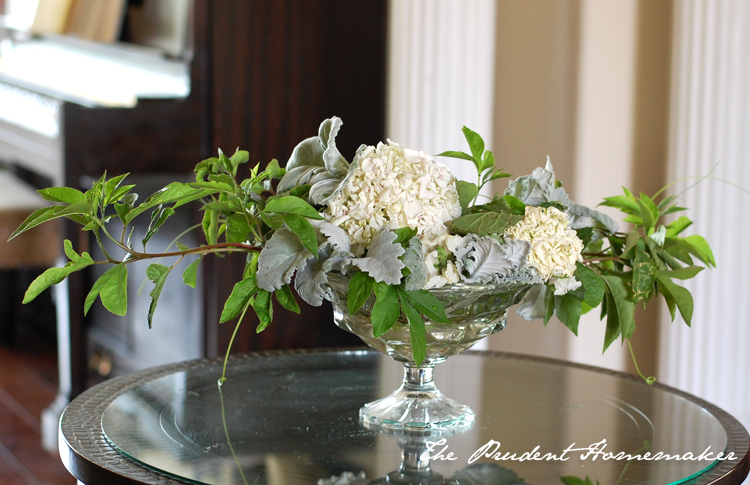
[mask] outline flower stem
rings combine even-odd
[[[250,305],[250,300],[245,305],[236,325],[232,335],[226,352],[225,357],[223,364],[222,376],[219,381],[219,385],[223,384],[226,379],[226,371],[228,360],[233,343],[234,340],[243,319]]]

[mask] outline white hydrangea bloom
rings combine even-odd
[[[445,223],[461,215],[461,209],[455,185],[455,179],[448,168],[433,161],[432,157],[421,152],[405,148],[389,140],[387,144],[379,143],[377,147],[368,147],[361,155],[358,166],[354,168],[348,183],[341,192],[330,201],[324,212],[326,220],[342,228],[348,233],[354,254],[358,256],[362,255],[377,231],[384,226],[394,229],[408,226],[417,229],[422,243],[429,275],[426,287],[431,288],[458,281],[458,272],[452,263],[438,272],[432,263],[437,262],[437,246],[447,244],[449,231]]]
[[[553,207],[546,208],[527,206],[523,220],[505,231],[505,236],[517,240],[529,241],[531,248],[527,257],[527,265],[536,270],[540,277],[546,282],[553,278],[563,279],[572,277],[576,269],[576,262],[582,262],[583,243],[577,236],[576,232],[570,228],[569,221],[565,213]]]

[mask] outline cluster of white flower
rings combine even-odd
[[[527,265],[535,269],[541,278],[546,282],[556,283],[556,294],[562,294],[581,285],[574,280],[569,280],[573,275],[576,269],[576,262],[582,262],[583,242],[577,236],[576,232],[570,228],[568,217],[561,211],[553,207],[546,208],[527,206],[524,219],[520,222],[506,229],[505,236],[517,240],[529,241],[531,247],[527,257]]]
[[[445,249],[445,254],[450,256],[454,255],[456,250],[463,243],[464,238],[460,236],[450,235],[445,233],[431,239],[425,238],[422,240],[423,248],[425,255],[425,263],[428,274],[428,279],[423,289],[439,288],[447,284],[455,284],[459,282],[460,276],[455,262],[449,259],[440,264],[440,260],[438,248],[441,247]]]
[[[404,148],[389,140],[388,144],[379,143],[377,147],[369,147],[361,154],[359,163],[344,189],[330,201],[324,212],[326,220],[342,228],[348,233],[355,255],[361,256],[377,231],[384,226],[394,229],[405,227],[417,228],[427,255],[435,251],[441,237],[449,234],[445,223],[461,215],[461,210],[455,185],[455,179],[447,167],[434,163],[431,157],[421,152]]]

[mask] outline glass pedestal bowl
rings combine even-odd
[[[358,336],[369,346],[404,364],[404,379],[402,385],[387,397],[364,405],[360,410],[360,419],[366,427],[393,430],[450,430],[470,425],[474,420],[474,412],[467,406],[444,396],[437,388],[433,379],[433,369],[435,365],[472,347],[477,341],[504,328],[509,307],[519,302],[530,287],[526,285],[500,285],[460,284],[429,290],[444,306],[450,324],[437,323],[424,316],[426,335],[426,357],[420,365],[416,364],[413,355],[408,322],[403,313],[388,332],[376,339],[373,334],[370,312],[375,301],[373,295],[354,315],[350,315],[347,309],[348,278],[335,274],[330,276],[328,284],[334,291],[333,299],[334,321],[341,328]]]

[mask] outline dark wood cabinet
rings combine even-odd
[[[341,117],[344,123],[337,141],[344,155],[351,159],[360,143],[375,144],[384,137],[386,65],[386,1],[352,1],[342,0],[303,1],[210,2],[208,13],[210,38],[212,144],[231,153],[237,146],[249,151],[251,160],[264,164],[276,157],[284,164],[297,142],[316,134],[321,121],[334,115]],[[273,324],[261,334],[255,334],[256,321],[244,322],[235,349],[245,351],[274,348],[358,345],[361,341],[333,325],[330,304],[317,308],[304,305],[300,316],[277,307]],[[206,287],[207,338],[218,337],[218,343],[209,345],[208,352],[225,349],[234,326],[223,324],[214,330],[224,300],[241,274],[242,260],[213,259]]]

